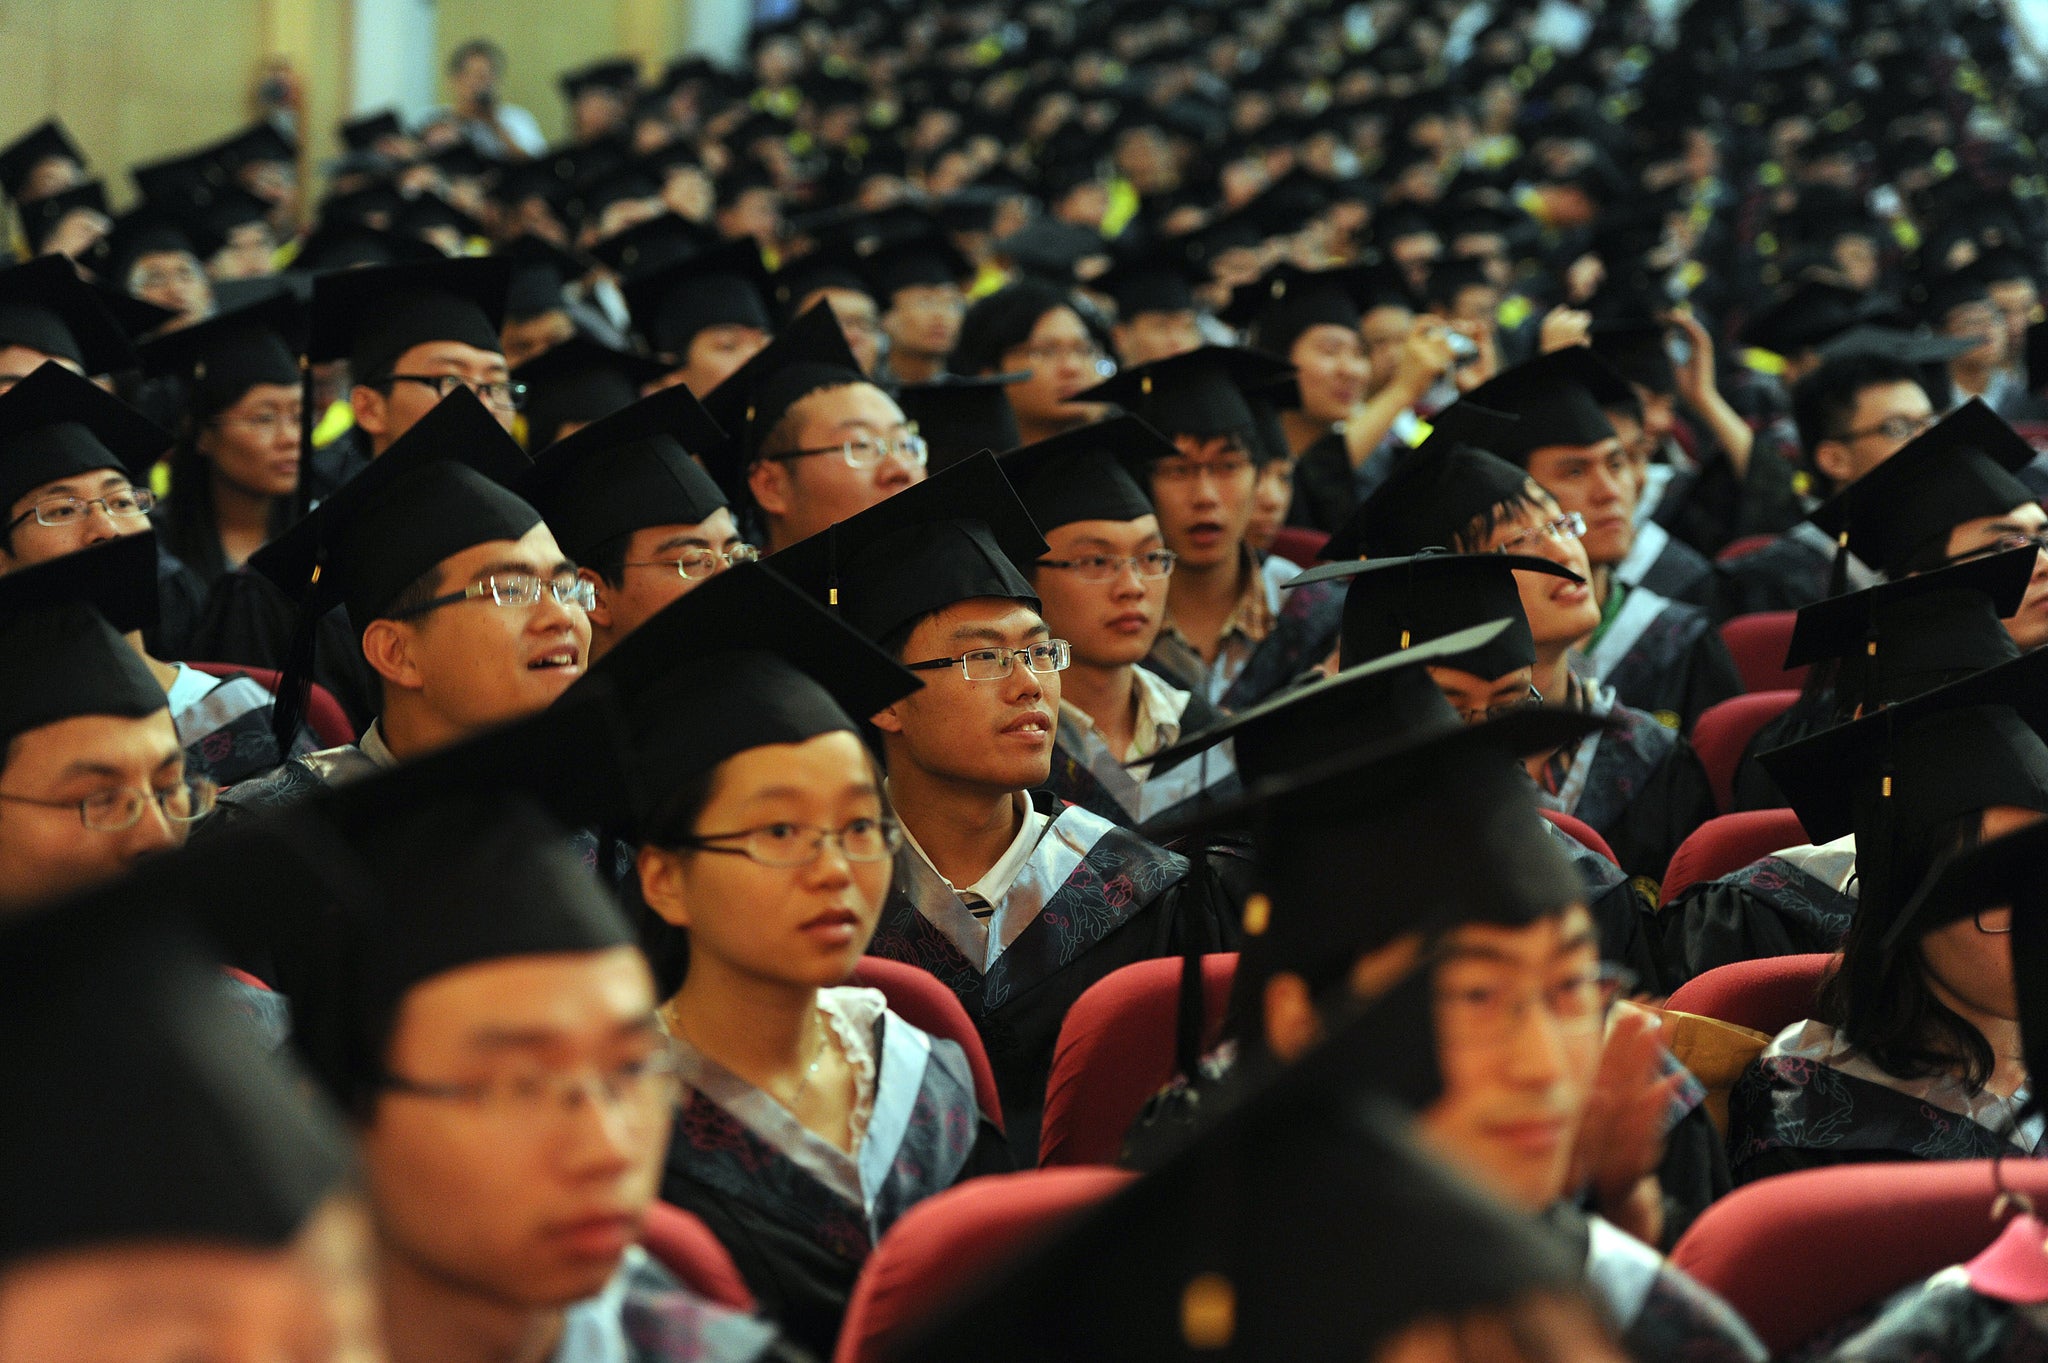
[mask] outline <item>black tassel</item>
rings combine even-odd
[[[315,411],[315,388],[314,369],[309,359],[303,354],[300,358],[302,410],[298,480],[293,496],[293,522],[302,519],[311,510],[312,463],[314,448],[314,431],[322,414]]]
[[[309,585],[307,595],[296,611],[288,647],[281,666],[278,686],[272,709],[272,731],[280,752],[288,754],[309,706],[318,631],[324,610]]]

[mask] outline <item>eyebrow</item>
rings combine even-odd
[[[1452,945],[1447,953],[1446,960],[1473,959],[1501,965],[1520,966],[1532,964],[1525,956],[1486,944],[1458,943]],[[1547,965],[1559,958],[1585,948],[1596,945],[1591,929],[1578,929],[1565,936],[1550,954],[1549,961],[1534,964]]]
[[[973,641],[984,641],[997,645],[1008,643],[1009,634],[989,626],[966,625],[955,629],[948,637],[950,642]],[[1050,635],[1050,628],[1042,621],[1024,631],[1026,638],[1037,638]]]
[[[789,785],[770,786],[751,793],[747,797],[748,802],[802,798],[815,793],[813,789]],[[846,785],[838,793],[843,796],[859,796],[880,794],[877,787],[872,781],[863,780]]]
[[[666,539],[655,546],[655,552],[661,552],[688,547],[708,548],[713,546],[709,537],[702,534],[682,534]]]
[[[566,560],[559,561],[552,569],[544,569],[527,562],[505,560],[479,568],[472,574],[471,583],[479,582],[488,577],[501,573],[521,573],[552,578],[575,572],[576,564]]]
[[[1095,536],[1081,536],[1075,542],[1076,549],[1096,548],[1112,553],[1122,552],[1120,546],[1111,541]],[[1138,542],[1138,548],[1132,552],[1144,552],[1146,546],[1161,543],[1162,536],[1155,534],[1146,536]]]
[[[570,1033],[560,1028],[547,1026],[525,1027],[505,1027],[485,1026],[470,1033],[466,1044],[475,1049],[490,1051],[541,1049],[574,1039]],[[610,1035],[615,1038],[644,1034],[658,1029],[658,1020],[653,1011],[645,1014],[620,1021],[610,1029]]]

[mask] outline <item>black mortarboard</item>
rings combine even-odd
[[[1668,326],[1657,321],[1626,321],[1620,322],[1594,323],[1590,330],[1591,348],[1618,374],[1628,382],[1656,394],[1669,395],[1677,392],[1677,380],[1668,345]]]
[[[601,60],[561,74],[557,79],[564,98],[572,102],[588,90],[604,90],[624,96],[629,95],[637,88],[640,80],[640,65],[637,59],[629,57],[616,57]]]
[[[1802,281],[1746,322],[1739,336],[1743,344],[1787,356],[1815,348],[1859,323],[1870,319],[1874,304],[1863,292],[1825,281],[1811,279]]]
[[[275,162],[296,162],[298,155],[297,141],[267,120],[255,123],[218,141],[203,150],[203,154],[224,167],[231,176],[247,165]]]
[[[1074,283],[1078,263],[1091,257],[1111,255],[1112,247],[1097,231],[1055,219],[1041,217],[1015,232],[992,243],[993,255],[1009,261],[1020,273],[1064,285]]]
[[[505,316],[508,321],[527,320],[564,307],[565,287],[590,272],[594,265],[579,254],[527,233],[499,248],[497,253],[512,261],[512,271],[506,297]]]
[[[504,258],[467,258],[326,273],[314,279],[307,357],[315,363],[346,358],[355,383],[374,383],[386,377],[407,350],[427,342],[452,341],[497,354],[501,350],[499,334],[512,265]]]
[[[1360,266],[1310,271],[1283,261],[1255,280],[1236,288],[1220,318],[1247,331],[1249,343],[1273,356],[1286,357],[1303,333],[1315,325],[1334,325],[1355,332],[1363,315],[1369,271]]]
[[[1324,546],[1324,557],[1336,559],[1411,555],[1431,547],[1456,548],[1459,537],[1479,518],[1495,508],[1525,497],[1529,482],[1527,471],[1475,445],[1484,442],[1487,448],[1512,428],[1516,419],[1463,400],[1438,414],[1431,435],[1418,447],[1403,454],[1382,484],[1365,500]]]
[[[360,151],[374,149],[379,142],[389,138],[402,138],[406,134],[396,110],[386,109],[345,120],[339,124],[337,131],[342,143],[351,150]]]
[[[68,159],[83,168],[86,164],[85,155],[58,120],[49,119],[0,149],[0,185],[10,198],[20,203],[29,180],[37,166],[49,159],[58,158]]]
[[[841,289],[873,297],[876,291],[864,272],[864,258],[849,245],[823,247],[783,264],[772,276],[774,300],[784,319],[792,318],[811,295],[821,289]]]
[[[877,642],[924,617],[964,600],[995,598],[1029,602],[1036,609],[1039,597],[1014,565],[1044,556],[1046,544],[992,455],[977,455],[906,489],[820,533],[776,553],[766,562],[814,600],[835,606],[852,627]]]
[[[317,227],[300,242],[288,269],[301,276],[359,268],[442,262],[440,251],[422,240],[353,222],[330,222]]]
[[[16,1098],[0,1110],[0,1141],[10,1153],[0,1177],[0,1269],[67,1252],[150,1242],[274,1249],[291,1242],[320,1204],[341,1189],[351,1160],[346,1139],[329,1117],[308,1103],[301,1078],[283,1064],[231,1000],[225,982],[189,927],[168,915],[150,869],[82,899],[12,919],[0,931],[0,1033]],[[222,865],[214,893],[235,894],[240,874]]]
[[[636,403],[645,387],[670,371],[665,361],[615,349],[579,333],[549,348],[512,371],[512,379],[527,385],[528,395],[524,410],[528,448],[534,455],[554,444],[567,424],[587,425]]]
[[[306,307],[291,290],[281,290],[263,301],[212,317],[188,327],[166,332],[138,348],[145,372],[177,378],[185,390],[187,413],[203,421],[231,406],[254,385],[265,384],[299,387],[300,371],[297,357],[304,339]]]
[[[1255,420],[1245,394],[1291,376],[1294,367],[1284,360],[1249,349],[1210,345],[1190,352],[1130,368],[1074,396],[1073,401],[1115,403],[1169,437],[1188,434],[1203,439],[1232,434],[1254,443]]]
[[[392,230],[402,235],[421,236],[430,231],[441,229],[453,229],[465,239],[483,238],[489,230],[480,221],[437,195],[424,192],[406,200],[403,208],[392,221]]]
[[[893,394],[908,420],[914,423],[929,446],[928,470],[937,472],[983,450],[1001,452],[1019,446],[1022,436],[1006,388],[1027,376],[1023,374],[964,376],[946,374],[924,383],[905,385]]]
[[[867,381],[827,301],[822,299],[702,399],[708,412],[729,437],[714,458],[707,455],[707,465],[731,497],[738,497],[761,443],[795,404],[814,392]]]
[[[715,249],[722,241],[714,230],[673,213],[665,213],[603,239],[592,248],[593,255],[621,276],[651,276],[665,268]]]
[[[228,188],[231,182],[229,170],[206,151],[181,154],[131,168],[130,174],[144,202],[168,213],[183,213],[209,203],[214,195]]]
[[[1981,342],[1978,338],[1941,336],[1872,324],[1857,324],[1818,347],[1823,360],[1849,356],[1873,356],[1913,365],[1942,364],[1977,347]]]
[[[1990,282],[1978,265],[1973,264],[1923,280],[1916,292],[1921,320],[1933,327],[1943,327],[1950,311],[1971,303],[1988,301]]]
[[[171,445],[171,436],[124,402],[53,361],[44,363],[0,397],[0,506],[10,506],[37,487],[57,479],[112,468],[140,481],[144,473]]]
[[[1524,463],[1534,450],[1552,446],[1590,446],[1615,437],[1603,407],[1612,402],[1627,402],[1633,397],[1626,381],[1588,346],[1569,346],[1508,369],[1466,395],[1470,401],[1521,418],[1515,426],[1494,439],[1487,449],[1511,462]]]
[[[213,196],[210,202],[189,212],[184,220],[187,236],[200,260],[208,261],[228,245],[235,230],[245,226],[260,224],[267,226],[271,206],[260,198],[236,186],[230,186]]]
[[[72,262],[60,255],[48,255],[0,271],[0,346],[15,345],[79,363],[88,375],[101,375],[134,367],[135,357],[130,339],[99,294],[80,279]]]
[[[483,156],[468,141],[459,141],[431,153],[425,159],[437,168],[450,180],[481,180],[489,176],[499,164]]]
[[[1196,311],[1198,305],[1192,292],[1196,274],[1183,257],[1171,252],[1129,254],[1086,285],[1090,290],[1107,295],[1115,304],[1117,320],[1127,323],[1142,314]]]
[[[156,536],[147,533],[122,536],[0,577],[0,750],[20,733],[80,715],[148,716],[168,707],[165,691],[123,635],[155,626],[158,612]]]
[[[384,230],[393,230],[393,224],[409,202],[392,183],[378,182],[328,196],[319,204],[317,216],[320,226],[327,226],[354,223],[374,226]]]
[[[103,182],[91,180],[57,193],[18,205],[23,230],[32,253],[40,254],[49,237],[71,213],[81,210],[89,210],[106,216],[108,210]]]
[[[756,243],[750,238],[740,238],[713,249],[626,279],[621,287],[638,332],[653,351],[681,359],[698,333],[712,326],[737,325],[770,332],[774,329],[767,302],[771,286]]]
[[[1084,426],[1012,451],[998,462],[1036,526],[1043,532],[1080,520],[1129,521],[1154,514],[1154,506],[1140,479],[1151,462],[1176,455],[1176,448],[1137,417],[1120,416]],[[1018,564],[1028,572],[1029,561]]]
[[[1464,554],[1426,551],[1406,558],[1378,559],[1318,565],[1287,584],[1291,587],[1348,578],[1340,640],[1340,666],[1348,667],[1488,621],[1504,621],[1508,628],[1484,646],[1440,663],[1491,680],[1535,662],[1535,646],[1521,606],[1515,571],[1536,572],[1582,581],[1574,572],[1550,560],[1528,555]]]
[[[700,524],[728,501],[691,452],[716,446],[725,437],[685,385],[673,385],[597,420],[549,446],[520,484],[520,490],[538,510],[569,557],[587,563],[604,544],[648,526]]]
[[[919,286],[967,285],[975,276],[975,267],[935,225],[918,235],[883,245],[867,257],[867,272],[877,297],[886,304],[898,290]]]
[[[2014,475],[2035,457],[2026,441],[1979,399],[1971,399],[1813,512],[1812,523],[1839,540],[1845,535],[1848,551],[1892,577],[1902,576],[1914,558],[1966,520],[2003,515],[2038,496]]]
[[[94,263],[95,273],[116,289],[126,290],[129,274],[144,257],[159,254],[183,254],[198,259],[198,249],[184,220],[156,204],[145,202],[116,218],[101,245]]]

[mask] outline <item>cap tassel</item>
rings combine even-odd
[[[1830,573],[1830,582],[1827,595],[1831,597],[1842,595],[1846,591],[1848,571],[1849,553],[1848,547],[1849,533],[1845,527],[1837,536],[1837,550],[1832,563]]]
[[[286,654],[282,661],[278,686],[272,709],[272,732],[281,758],[289,759],[301,724],[309,706],[318,631],[324,613],[310,594],[296,612]]]
[[[839,597],[837,563],[837,535],[835,526],[827,529],[827,543],[828,565],[827,577],[828,591],[828,604],[835,608],[839,606]]]
[[[305,354],[299,357],[302,407],[298,475],[292,501],[294,522],[303,518],[311,510],[311,479],[314,431],[319,422],[319,414],[315,412],[315,383],[312,363]]]

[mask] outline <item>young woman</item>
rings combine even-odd
[[[591,673],[611,680],[627,704],[640,765],[636,869],[646,943],[666,1000],[660,1014],[679,1052],[686,1086],[661,1195],[703,1217],[733,1256],[764,1313],[818,1357],[829,1357],[854,1279],[873,1244],[909,1206],[973,1173],[1008,1167],[1002,1135],[976,1105],[970,1069],[958,1044],[929,1036],[890,1011],[881,992],[846,984],[876,927],[901,837],[854,721],[917,689],[917,679],[766,570],[749,565],[714,578],[629,635]]]
[[[1075,307],[1071,294],[1043,281],[1025,278],[976,301],[965,313],[949,366],[952,372],[970,376],[1024,374],[1006,388],[1023,443],[1036,443],[1103,416],[1099,404],[1073,402],[1075,395],[1101,381],[1108,356],[1107,337]]]

